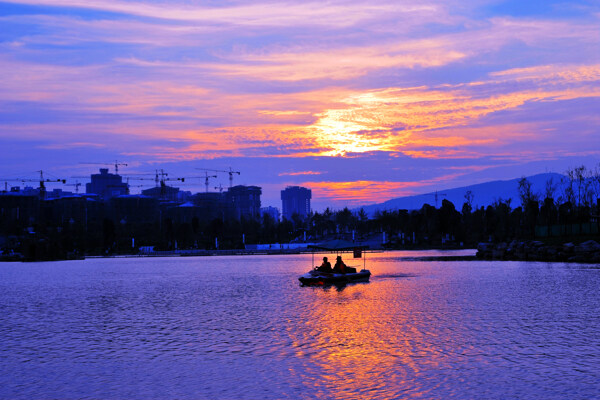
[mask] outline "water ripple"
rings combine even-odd
[[[600,394],[600,315],[596,312],[600,307],[600,270],[562,264],[528,263],[407,261],[407,254],[384,253],[370,257],[369,267],[374,274],[370,283],[326,288],[299,287],[296,277],[307,269],[311,260],[308,256],[92,260],[77,262],[2,265],[0,279],[0,398],[104,398],[108,399],[219,398],[313,399],[454,398],[585,399]]]

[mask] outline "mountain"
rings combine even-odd
[[[473,195],[473,207],[477,208],[482,206],[486,207],[498,199],[512,199],[512,206],[516,207],[520,205],[520,201],[518,191],[518,182],[521,178],[502,181],[494,181],[463,187],[445,190],[438,192],[438,202],[437,206],[440,207],[443,199],[447,199],[453,203],[458,211],[461,209],[464,202],[467,191],[471,191]],[[435,192],[391,199],[382,203],[369,205],[362,207],[371,217],[377,211],[403,209],[413,210],[414,209],[419,209],[425,204],[436,205]],[[564,176],[557,173],[544,173],[527,177],[532,184],[532,189],[534,193],[544,194],[547,180],[552,179],[556,186]]]

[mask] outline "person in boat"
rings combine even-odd
[[[342,260],[341,256],[337,256],[335,265],[333,269],[334,272],[337,273],[342,273],[342,274],[346,273],[346,266],[344,262]]]
[[[321,265],[322,266],[317,267],[317,270],[321,272],[328,272],[328,273],[332,272],[332,270],[331,263],[329,262],[327,257],[323,257],[323,261]]]

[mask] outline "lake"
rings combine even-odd
[[[600,397],[600,270],[598,265],[522,262],[472,261],[414,261],[405,257],[472,254],[468,252],[423,251],[368,254],[367,266],[373,274],[371,281],[339,288],[300,287],[296,277],[310,269],[312,255],[148,258],[115,258],[39,263],[0,263],[0,398],[204,399],[380,399],[384,398],[587,399]],[[348,265],[362,265],[362,260],[346,259]]]

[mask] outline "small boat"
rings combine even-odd
[[[315,245],[307,246],[315,250],[338,253],[349,252],[353,253],[354,258],[363,258],[363,268],[359,271],[355,268],[350,266],[346,266],[346,270],[342,273],[334,269],[331,273],[331,267],[324,271],[319,267],[315,267],[310,271],[302,275],[298,278],[302,286],[316,286],[339,285],[343,285],[356,282],[368,282],[371,275],[370,271],[366,269],[366,259],[363,255],[368,246],[357,245],[356,243],[340,240],[336,240]],[[312,265],[314,265],[314,251],[312,257]]]
[[[368,282],[372,272],[368,270],[364,269],[353,273],[330,273],[313,270],[299,277],[299,280],[302,285],[313,286],[321,286],[337,284],[344,284],[358,282]]]

